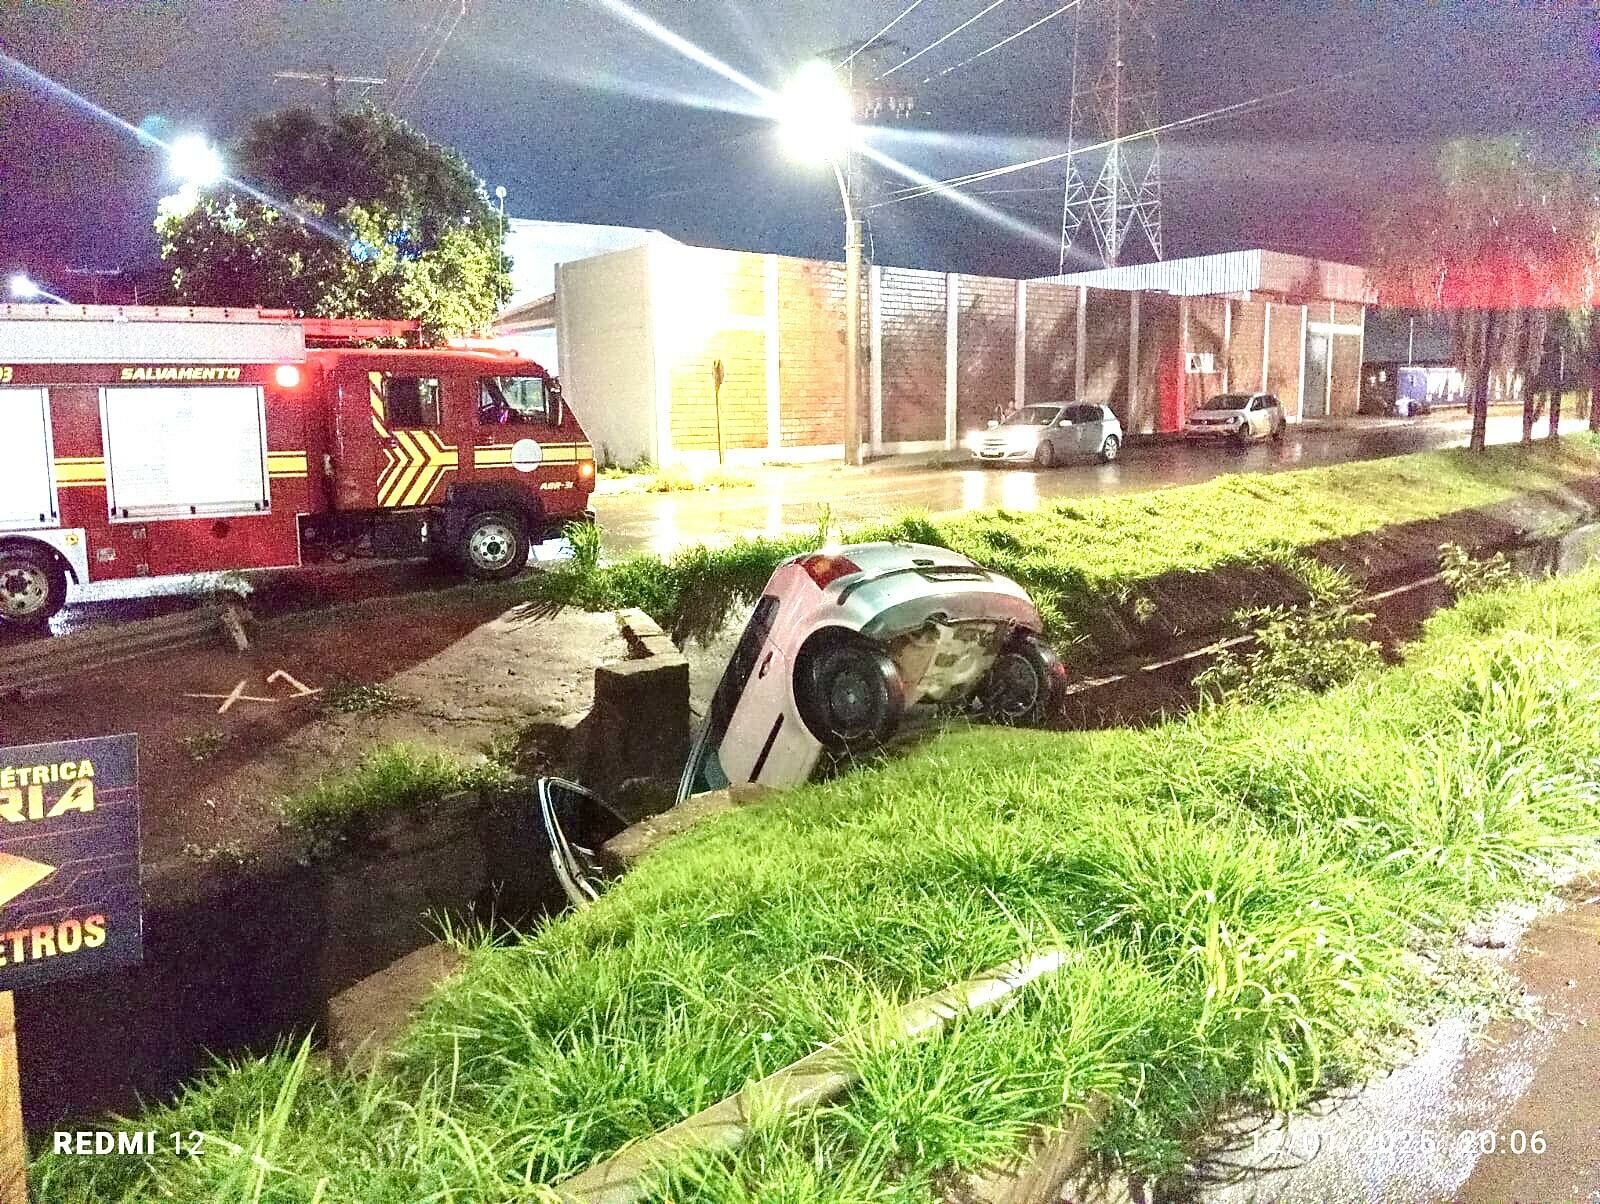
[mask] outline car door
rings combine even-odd
[[[1260,395],[1255,395],[1248,404],[1247,415],[1247,421],[1250,433],[1253,438],[1261,438],[1270,432],[1270,417],[1267,412],[1267,406],[1266,399]]]
[[[1093,405],[1080,406],[1081,416],[1079,429],[1081,430],[1080,443],[1083,454],[1091,457],[1098,456],[1106,435],[1104,412],[1101,407]]]
[[[1081,422],[1081,406],[1069,405],[1062,408],[1060,419],[1055,431],[1056,449],[1060,458],[1066,459],[1081,456],[1082,452],[1083,429]]]

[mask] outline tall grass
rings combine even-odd
[[[801,1122],[766,1117],[740,1154],[676,1167],[657,1193],[661,1201],[933,1201],[953,1173],[979,1165],[1098,1094],[1112,1103],[1097,1140],[1102,1155],[1150,1176],[1170,1175],[1219,1109],[1242,1100],[1289,1108],[1382,1062],[1414,1022],[1479,993],[1461,975],[1430,969],[1471,915],[1499,901],[1540,894],[1550,858],[1595,840],[1600,809],[1600,569],[1569,579],[1478,594],[1433,620],[1404,665],[1280,706],[1225,706],[1153,729],[1070,734],[957,728],[897,760],[727,814],[664,845],[594,906],[512,944],[473,943],[464,973],[437,991],[388,1066],[357,1080],[289,1051],[218,1070],[171,1107],[150,1109],[130,1125],[213,1134],[201,1159],[39,1157],[33,1175],[40,1198],[63,1202],[511,1202],[691,1113],[896,1005],[1048,943],[1075,950],[1067,968],[1002,1015],[963,1023],[938,1040],[912,1047],[869,1036],[853,1048],[864,1082],[836,1106]]]
[[[1600,472],[1600,439],[1584,434],[1550,445],[1494,447],[1485,452],[1441,451],[1280,473],[1224,476],[1199,484],[1105,498],[1048,501],[1032,511],[985,510],[937,520],[916,513],[847,533],[853,539],[898,538],[949,546],[1015,579],[1032,593],[1054,638],[1070,641],[1139,584],[1166,575],[1269,560],[1319,543],[1500,502],[1523,491],[1560,488],[1576,477]],[[679,637],[710,634],[734,606],[754,600],[777,562],[817,546],[811,538],[800,536],[775,539],[742,539],[725,548],[692,547],[666,559],[639,554],[592,572],[559,568],[533,576],[527,586],[543,601],[593,609],[638,606]]]

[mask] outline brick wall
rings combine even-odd
[[[676,452],[716,450],[716,413],[712,366],[719,357],[724,363],[724,381],[721,392],[721,415],[724,444],[729,448],[765,447],[768,439],[765,370],[766,339],[761,332],[745,330],[721,330],[710,337],[696,355],[677,359],[671,369],[672,410],[671,419],[672,444]]]
[[[1078,291],[1076,287],[1031,282],[1026,285],[1025,402],[1067,401],[1075,397],[1075,388]]]
[[[1128,418],[1128,354],[1131,331],[1130,293],[1090,288],[1087,292],[1087,301],[1084,358],[1085,364],[1085,389],[1082,401],[1109,405],[1124,423]]]
[[[778,263],[780,437],[784,447],[841,444],[845,388],[844,302],[844,266],[839,264],[780,257]]]
[[[945,439],[946,287],[941,273],[884,267],[881,274],[882,403],[882,436],[887,443]]]
[[[1300,366],[1302,309],[1301,305],[1273,304],[1271,308],[1267,390],[1278,397],[1288,415],[1297,415],[1300,390]]]
[[[1266,303],[1258,301],[1236,301],[1232,305],[1228,387],[1235,391],[1255,391],[1261,388],[1263,344]],[[1298,316],[1295,324],[1298,331]]]
[[[1014,407],[1015,335],[1015,281],[1004,279],[964,276],[958,278],[957,348],[958,352],[957,396],[957,433],[981,427],[993,414],[996,405],[1003,412]]]
[[[1138,354],[1138,373],[1130,415],[1125,427],[1127,433],[1148,433],[1176,426],[1176,374],[1183,370],[1180,355],[1180,304],[1178,298],[1156,293],[1145,293],[1140,296]]]
[[[1207,297],[1191,297],[1188,302],[1189,322],[1186,349],[1193,353],[1211,353],[1214,371],[1186,374],[1186,397],[1188,410],[1192,412],[1208,398],[1222,390],[1222,374],[1225,301],[1219,298]],[[1253,383],[1245,387],[1255,388]]]
[[[764,262],[760,255],[698,248],[677,249],[671,266],[687,276],[685,304],[669,317],[668,332],[671,439],[674,452],[714,451],[717,447],[717,413],[714,399],[712,362],[722,359],[725,377],[721,392],[722,433],[728,448],[765,447],[767,440],[765,360],[766,355]]]

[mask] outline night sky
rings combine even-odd
[[[338,69],[396,81],[373,97],[391,103],[451,24],[455,28],[419,87],[399,96],[398,109],[431,137],[456,145],[490,185],[505,184],[511,216],[655,227],[693,243],[837,258],[840,237],[838,195],[827,172],[786,160],[741,88],[669,49],[589,0],[471,0],[459,23],[460,0],[312,3],[85,3],[0,0],[0,50],[135,125],[152,117],[227,140],[255,114],[291,103],[326,105],[320,87],[273,82],[272,71]],[[1262,245],[1360,260],[1364,224],[1395,190],[1423,186],[1441,139],[1465,134],[1528,133],[1558,152],[1578,156],[1598,92],[1593,7],[1573,0],[1546,4],[1158,3],[1160,116],[1168,121],[1298,85],[1316,85],[1282,102],[1163,137],[1167,256]],[[158,154],[0,60],[0,271],[24,266],[82,300],[86,278],[60,275],[66,267],[133,265],[156,256],[150,225],[157,197],[173,188]],[[876,145],[936,178],[1003,164],[1063,148],[1073,11],[960,69],[921,83],[1059,7],[1059,0],[1008,0],[893,77],[913,84],[920,113]],[[638,0],[637,9],[763,85],[776,87],[807,57],[884,27],[910,0]],[[1057,253],[931,197],[870,209],[874,258],[883,263],[1024,275],[1054,272]],[[1060,222],[1060,165],[986,182],[980,199],[1053,235]],[[924,0],[891,34],[919,51],[992,0]],[[876,201],[904,181],[874,184]]]

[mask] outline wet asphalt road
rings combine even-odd
[[[838,527],[882,520],[907,507],[943,514],[991,505],[1025,510],[1048,498],[1102,496],[1207,480],[1226,473],[1278,471],[1465,445],[1470,419],[1460,412],[1411,420],[1362,419],[1347,427],[1293,426],[1281,441],[1237,449],[1227,445],[1156,444],[1126,449],[1118,463],[1071,465],[1047,471],[1009,465],[904,468],[887,464],[855,470],[831,465],[759,469],[754,488],[662,494],[634,493],[596,494],[593,500],[609,557],[640,551],[669,553],[692,543],[724,544],[737,537],[815,529],[824,505]],[[458,582],[427,563],[362,561],[250,577],[258,589],[249,604],[261,616],[373,596],[447,587]],[[56,635],[107,622],[145,618],[196,606],[226,575],[104,582],[74,591],[68,606],[50,625]],[[1520,416],[1501,412],[1490,417],[1489,441],[1510,442],[1520,437]],[[537,548],[536,558],[547,561],[564,554],[559,540]],[[37,634],[0,630],[0,647],[34,638]]]
[[[641,551],[667,553],[690,543],[725,543],[740,535],[770,535],[815,527],[822,507],[828,507],[834,523],[845,526],[884,519],[907,507],[942,513],[992,506],[1027,510],[1052,497],[1093,497],[1204,481],[1225,473],[1278,471],[1466,445],[1471,420],[1460,412],[1421,419],[1361,420],[1349,427],[1293,426],[1279,444],[1261,443],[1242,450],[1228,445],[1155,444],[1125,449],[1121,460],[1108,466],[1092,463],[1041,471],[1025,465],[856,470],[824,466],[760,470],[755,488],[661,494],[629,493],[595,496],[593,501],[610,555]],[[1520,438],[1520,417],[1495,413],[1489,420],[1489,442],[1510,442]]]

